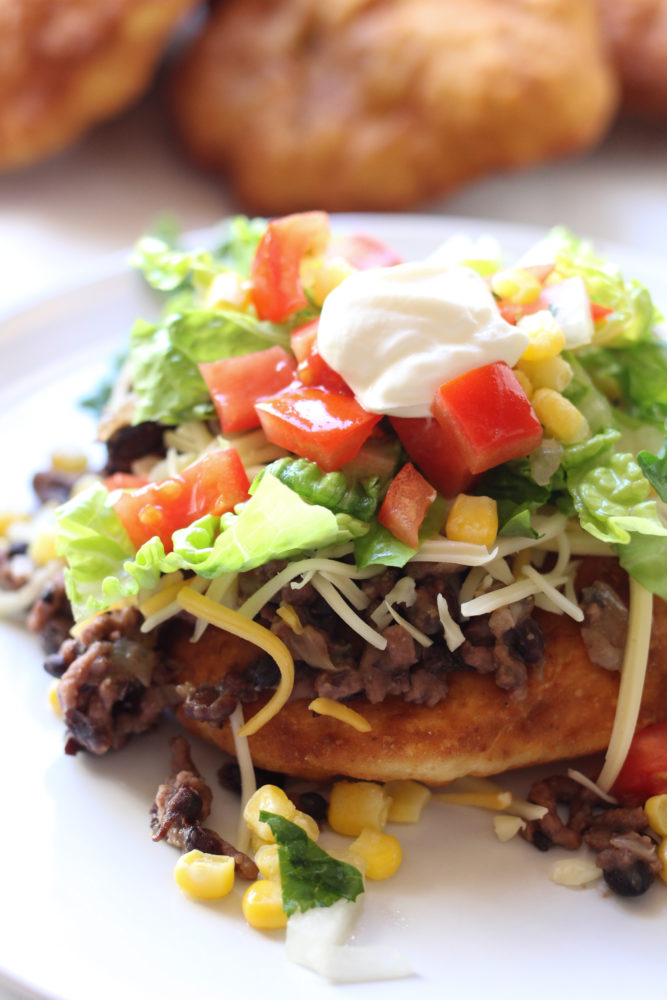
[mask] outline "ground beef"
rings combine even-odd
[[[35,474],[32,483],[33,490],[41,502],[45,504],[50,502],[60,504],[68,500],[75,482],[80,478],[80,473],[72,473],[50,469]]]
[[[234,857],[236,871],[246,879],[253,880],[258,877],[258,868],[252,859],[219,836],[216,832],[200,825],[209,816],[212,797],[212,792],[193,763],[189,746],[184,737],[178,736],[171,740],[171,774],[167,781],[159,786],[150,814],[150,823],[154,841],[165,840],[185,852],[196,849],[206,853]]]
[[[581,628],[581,634],[592,662],[607,669],[620,669],[623,659],[627,635],[628,621],[628,609],[611,586],[602,581],[596,581],[592,586],[584,588],[582,592],[581,607],[584,614],[584,621]]]
[[[616,894],[627,896],[640,895],[648,889],[662,867],[657,855],[657,844],[651,833],[647,817],[643,807],[629,808],[610,805],[599,798],[596,793],[568,777],[556,775],[533,783],[529,795],[529,800],[546,807],[547,811],[543,818],[528,822],[521,832],[522,836],[540,850],[546,850],[555,845],[574,851],[584,843],[596,852],[596,863],[601,870],[608,885]],[[565,808],[566,816],[560,815]]]
[[[66,594],[63,573],[59,574],[49,581],[30,611],[27,624],[30,631],[38,635],[43,648],[48,655],[45,665],[46,671],[55,676],[61,676],[67,666],[59,651],[62,645],[69,636],[70,630],[74,623],[70,605]]]
[[[20,542],[0,547],[0,590],[18,590],[29,581],[32,570],[32,562],[27,554],[28,548],[27,543]]]
[[[178,697],[170,682],[169,660],[165,650],[159,647],[155,633],[145,635],[140,632],[141,615],[134,607],[99,615],[82,630],[78,638],[65,640],[59,651],[64,667],[58,691],[58,695],[68,734],[66,750],[69,754],[85,749],[97,755],[122,746],[131,734],[145,731],[155,724],[165,707],[177,703]]]

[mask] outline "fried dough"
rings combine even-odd
[[[591,664],[576,623],[568,617],[541,613],[539,619],[546,636],[546,661],[542,672],[529,677],[525,698],[515,701],[497,686],[491,676],[469,672],[453,673],[447,698],[433,708],[411,705],[395,697],[376,705],[356,699],[350,704],[371,723],[371,732],[360,733],[344,723],[308,712],[307,701],[291,701],[249,741],[255,765],[316,781],[340,775],[370,780],[413,778],[435,786],[465,775],[490,775],[516,768],[585,755],[603,750],[608,745],[618,696],[619,674]],[[244,666],[253,654],[251,648],[232,637],[209,627],[198,644],[189,644],[189,631],[184,631],[171,650],[182,665],[181,679],[197,684],[214,683],[228,668]],[[667,718],[667,604],[656,597],[648,672],[642,701],[641,726]],[[219,730],[187,718],[180,710],[180,720],[188,730],[233,754],[233,742],[228,724]],[[613,560],[584,560],[584,572],[590,580],[601,576],[616,585],[623,577]],[[257,710],[258,702],[246,707],[247,718]]]
[[[612,57],[621,81],[623,102],[627,109],[647,117],[667,117],[667,0],[600,0],[602,29],[610,47]]]
[[[145,89],[175,25],[197,0],[4,0],[0,5],[0,170],[21,167],[65,148],[90,126],[122,110]]]
[[[445,192],[484,173],[532,164],[587,148],[603,134],[616,106],[616,83],[604,53],[594,0],[466,0],[281,0],[232,0],[218,7],[171,80],[171,101],[175,120],[186,150],[195,161],[230,178],[245,209],[270,215],[314,207],[331,210],[400,210]]]

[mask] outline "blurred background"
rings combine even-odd
[[[0,309],[5,314],[105,266],[105,257],[130,245],[160,214],[171,213],[185,229],[202,227],[237,211],[269,215],[316,207],[339,211],[392,211],[478,217],[547,227],[561,222],[584,234],[667,255],[667,3],[655,0],[327,0],[217,0],[5,0],[0,7],[0,250],[3,276]]]

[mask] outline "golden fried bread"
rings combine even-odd
[[[1,0],[0,13],[0,170],[23,166],[62,149],[79,137],[87,128],[123,109],[146,88],[172,29],[186,11],[196,5],[194,0]]]
[[[245,209],[272,215],[313,207],[331,210],[397,210],[416,204],[487,172],[532,164],[589,147],[602,135],[616,107],[616,84],[603,50],[594,0],[466,0],[281,0],[232,0],[219,6],[175,73],[171,88],[171,102],[178,130],[192,159],[230,178]]]
[[[510,769],[579,756],[603,750],[608,745],[618,693],[619,674],[591,664],[576,623],[568,617],[541,613],[539,620],[546,637],[546,660],[543,671],[529,678],[526,696],[520,700],[509,697],[490,676],[467,671],[452,674],[448,697],[433,708],[411,705],[395,697],[375,705],[356,698],[351,704],[371,723],[371,731],[363,734],[332,718],[312,715],[305,701],[291,701],[249,741],[255,765],[315,780],[341,775],[373,780],[413,778],[437,785],[465,775],[489,775]],[[213,683],[229,668],[244,666],[253,652],[234,638],[209,627],[198,644],[189,643],[189,630],[184,630],[171,651],[182,666],[180,680],[196,684]],[[667,718],[667,604],[656,598],[648,673],[644,692],[640,725]],[[234,744],[227,724],[220,730],[187,718],[180,710],[180,719],[188,730],[232,753]],[[603,566],[606,579],[617,583],[620,573],[610,560],[585,560],[584,572],[593,580]],[[246,706],[246,718],[256,711],[256,703]]]
[[[602,28],[611,50],[612,57],[621,81],[624,105],[629,109],[642,115],[664,117],[667,113],[667,2],[663,0],[600,0]]]

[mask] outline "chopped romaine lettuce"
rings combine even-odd
[[[367,533],[357,538],[354,547],[356,564],[360,569],[370,565],[385,565],[399,568],[403,566],[415,555],[416,551],[397,539],[388,529],[373,518]],[[446,509],[446,500],[439,494],[430,507],[422,524],[419,534],[419,545],[438,534],[442,527]]]
[[[338,513],[345,513],[364,521],[369,521],[375,513],[385,487],[377,476],[349,485],[345,474],[341,471],[325,473],[320,470],[317,464],[306,459],[285,457],[270,464],[266,470],[309,502],[321,505]]]

